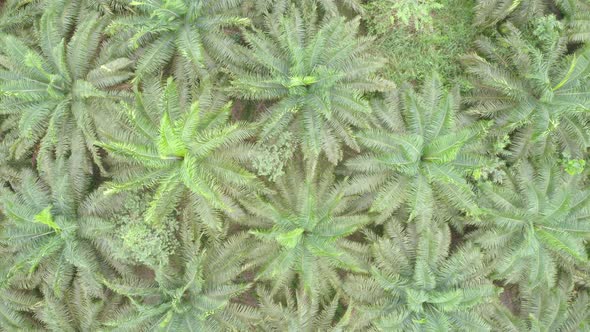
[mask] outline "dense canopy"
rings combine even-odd
[[[0,331],[516,331],[590,331],[590,0],[0,0]]]

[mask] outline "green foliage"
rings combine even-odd
[[[485,214],[480,229],[472,234],[475,242],[488,250],[491,259],[490,266],[494,268],[499,279],[504,279],[512,283],[522,283],[523,287],[532,288],[551,288],[555,283],[557,274],[561,269],[571,274],[574,269],[588,266],[589,258],[585,243],[590,233],[590,222],[587,217],[590,210],[590,191],[583,189],[581,176],[564,175],[560,169],[545,162],[534,166],[527,163],[514,167],[507,171],[508,179],[500,185],[485,184],[481,186],[481,206]]]
[[[17,138],[11,148],[17,158],[30,154],[34,146],[40,142],[40,155],[56,149],[58,154],[65,155],[69,150],[74,153],[85,153],[76,149],[72,150],[67,148],[77,144],[76,140],[83,142],[97,164],[102,165],[96,148],[92,144],[97,138],[95,121],[102,116],[106,116],[105,108],[112,107],[116,99],[116,92],[105,90],[116,86],[128,80],[131,74],[126,71],[131,62],[124,58],[111,58],[113,54],[101,37],[102,30],[106,24],[105,20],[94,14],[87,14],[77,26],[71,16],[78,14],[68,6],[56,2],[47,9],[40,20],[39,43],[33,47],[12,35],[0,35],[3,61],[0,65],[0,114],[8,116],[9,121],[14,118],[15,126],[11,129],[17,133]]]
[[[249,57],[245,65],[245,71],[236,72],[232,83],[234,95],[248,99],[276,101],[260,119],[262,126],[259,137],[263,141],[274,138],[288,130],[299,138],[301,149],[305,157],[315,161],[322,152],[334,165],[343,157],[342,143],[355,150],[359,149],[353,133],[353,127],[367,127],[366,116],[370,111],[367,101],[361,96],[363,92],[379,90],[385,83],[375,77],[375,73],[382,65],[382,59],[371,55],[371,38],[357,37],[359,20],[346,22],[341,18],[330,19],[318,26],[306,24],[300,14],[296,11],[290,15],[285,15],[276,22],[269,22],[270,33],[244,31],[244,37],[249,46]]]
[[[267,176],[269,180],[274,182],[276,179],[284,174],[284,170],[283,169],[285,165],[293,156],[295,144],[293,136],[288,131],[278,136],[278,137],[273,144],[261,144],[254,160],[253,159],[254,166],[258,171],[258,175]]]
[[[421,82],[430,76],[433,71],[437,71],[444,77],[455,83],[460,83],[464,86],[461,67],[457,60],[461,55],[471,50],[477,31],[472,28],[473,5],[471,0],[451,0],[429,1],[424,3],[430,4],[426,8],[437,3],[443,7],[422,18],[426,22],[420,23],[420,29],[416,29],[411,20],[407,24],[402,24],[398,18],[392,19],[395,14],[392,10],[392,3],[388,0],[369,1],[365,6],[368,14],[364,17],[369,35],[376,36],[375,46],[388,60],[383,70],[383,76],[397,83],[408,81]],[[397,1],[393,3],[400,6],[417,2],[405,1]]]
[[[177,230],[177,222],[174,214],[159,220],[158,223],[146,223],[143,214],[149,207],[148,202],[138,193],[131,193],[125,197],[124,205],[117,215],[114,221],[119,228],[118,235],[121,241],[120,250],[117,255],[120,260],[125,260],[150,266],[156,266],[160,264],[164,264],[175,251],[177,247],[175,234]]]
[[[483,159],[478,150],[478,140],[483,130],[481,124],[468,125],[455,113],[460,104],[458,90],[446,93],[439,78],[435,76],[426,82],[420,94],[408,87],[402,91],[392,91],[384,101],[373,102],[375,128],[358,134],[358,139],[367,152],[349,159],[346,164],[350,170],[357,174],[352,181],[349,191],[353,193],[368,193],[375,197],[370,210],[381,214],[380,220],[386,220],[403,205],[407,205],[408,221],[416,220],[424,228],[433,218],[435,210],[439,211],[449,205],[473,215],[477,214],[477,208],[471,187],[464,177],[468,172],[479,169],[483,164]]]
[[[363,259],[364,245],[345,238],[369,222],[368,216],[359,213],[351,203],[354,198],[344,193],[346,182],[336,181],[333,174],[333,168],[322,163],[303,174],[295,164],[287,169],[286,174],[277,181],[275,187],[276,194],[262,197],[257,204],[249,207],[252,216],[241,221],[253,227],[252,233],[260,243],[253,253],[254,264],[262,266],[257,278],[271,281],[273,294],[281,288],[286,287],[298,277],[299,283],[306,292],[313,295],[324,294],[331,288],[338,289],[340,282],[339,269],[359,272],[368,269]]]
[[[142,78],[147,74],[158,74],[177,55],[181,55],[185,63],[178,69],[193,73],[206,74],[207,68],[214,65],[214,61],[222,61],[235,60],[237,56],[234,51],[232,40],[224,32],[224,28],[248,24],[248,20],[231,13],[240,2],[235,0],[210,0],[202,1],[180,0],[143,0],[129,2],[135,15],[121,17],[113,21],[109,28],[110,34],[124,34],[129,30],[133,31],[133,35],[129,38],[129,45],[132,50],[137,50],[141,47],[136,65],[136,79]]]
[[[580,174],[584,171],[586,164],[586,160],[582,159],[570,159],[569,156],[565,155],[564,154],[564,158],[559,160],[561,163],[564,169],[568,174],[573,175]]]
[[[417,31],[426,30],[431,30],[433,21],[432,14],[445,7],[437,1],[421,0],[400,1],[386,0],[384,1],[373,1],[368,4],[368,11],[373,12],[378,12],[376,19],[385,25],[389,25],[393,27],[397,26],[410,27]],[[388,21],[388,24],[384,23]]]
[[[384,237],[377,240],[373,245],[372,251],[375,261],[370,276],[350,276],[344,289],[354,301],[355,306],[363,313],[356,323],[357,330],[365,330],[369,325],[381,331],[485,331],[491,328],[483,319],[496,292],[491,282],[485,278],[486,270],[482,260],[483,254],[474,246],[469,244],[450,251],[451,236],[448,227],[440,230],[433,229],[423,234],[418,234],[413,226],[405,229],[393,224],[386,224]]]
[[[215,211],[235,212],[240,208],[235,203],[235,198],[245,195],[250,191],[258,191],[256,176],[237,163],[247,158],[251,147],[244,141],[254,133],[249,126],[239,123],[228,123],[230,104],[220,107],[208,101],[207,92],[203,92],[201,100],[196,97],[192,100],[181,100],[175,81],[169,79],[164,89],[155,81],[144,87],[146,92],[137,94],[135,108],[127,107],[119,130],[109,133],[115,139],[97,144],[115,155],[127,169],[120,173],[110,185],[110,193],[128,190],[157,187],[145,217],[148,223],[157,223],[168,215],[178,204],[186,188],[191,194],[199,215],[208,226],[215,229],[220,229],[218,216]],[[185,103],[189,109],[185,111],[180,107]]]
[[[411,0],[0,0],[0,331],[548,331],[590,331],[590,124],[590,0]]]
[[[532,40],[525,39],[521,32],[510,24],[505,25],[506,33],[495,42],[488,38],[482,38],[477,43],[479,54],[472,54],[465,58],[471,82],[475,87],[468,100],[473,106],[472,112],[479,115],[494,118],[497,135],[511,134],[511,142],[507,152],[510,159],[518,159],[536,155],[541,155],[551,150],[564,151],[575,157],[583,155],[589,145],[588,106],[590,102],[587,82],[590,74],[590,49],[585,48],[571,55],[565,55],[567,43],[560,33],[560,26],[553,17],[539,20]]]

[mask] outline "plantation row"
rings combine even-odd
[[[590,184],[587,163],[590,150],[590,26],[590,3],[586,0],[479,0],[474,7],[465,3],[463,10],[474,16],[467,27],[474,39],[452,51],[451,62],[438,53],[403,55],[385,49],[393,30],[430,47],[424,36],[433,35],[432,45],[449,45],[463,22],[449,22],[449,41],[440,42],[446,5],[435,1],[283,0],[6,0],[0,11],[0,331],[590,331]],[[432,73],[400,83],[396,78],[426,71]],[[423,56],[434,61],[429,67],[418,59]]]

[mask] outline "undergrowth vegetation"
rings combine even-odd
[[[0,331],[590,331],[590,44],[590,2],[586,0],[120,0],[9,0],[0,2]]]

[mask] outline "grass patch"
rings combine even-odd
[[[457,83],[463,86],[461,65],[458,60],[460,56],[470,51],[477,32],[472,26],[474,0],[440,0],[442,8],[431,10],[427,19],[418,10],[414,19],[410,19],[407,24],[400,20],[392,3],[386,0],[367,2],[366,7],[365,23],[369,34],[377,37],[377,47],[390,60],[382,75],[398,83],[408,81],[414,83],[420,83],[433,71],[437,71],[450,83]]]

